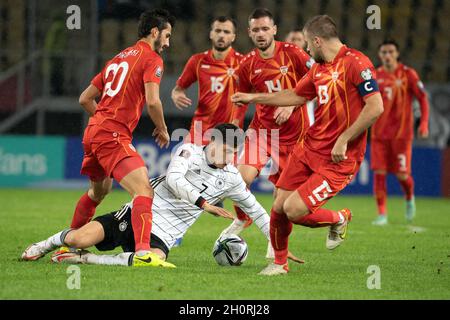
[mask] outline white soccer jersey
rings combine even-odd
[[[184,144],[178,148],[171,161],[165,176],[150,179],[151,186],[154,190],[154,196],[152,208],[153,215],[152,226],[152,232],[163,241],[169,249],[173,246],[177,238],[182,237],[187,230],[200,216],[203,210],[195,204],[201,196],[210,204],[215,204],[226,198],[230,198],[249,216],[265,235],[269,239],[269,225],[270,219],[264,208],[258,203],[255,197],[247,188],[237,168],[232,165],[228,165],[222,169],[209,166],[206,160],[205,147],[192,144]]]

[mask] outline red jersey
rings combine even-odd
[[[138,41],[135,45],[125,49],[108,62],[102,71],[90,82],[102,92],[102,97],[96,108],[95,115],[90,118],[89,125],[96,124],[111,130],[126,130],[130,136],[137,125],[141,115],[145,101],[145,91],[144,84],[148,82],[160,83],[163,71],[163,62],[161,57],[153,50],[149,44],[143,41]]]
[[[231,48],[224,60],[218,60],[214,58],[212,50],[207,51],[193,55],[188,61],[181,75],[176,82],[178,86],[185,89],[192,85],[194,82],[198,81],[198,104],[192,121],[201,121],[203,132],[219,123],[231,122],[232,118],[233,106],[230,97],[236,90],[236,83],[237,77],[235,73],[239,66],[240,61],[244,56]]]
[[[344,45],[331,63],[314,64],[310,71],[300,81],[295,89],[296,94],[311,100],[316,97],[318,105],[315,111],[315,122],[308,130],[304,139],[305,147],[325,157],[330,158],[332,149],[338,137],[355,122],[365,104],[363,100],[379,91],[375,77],[375,70],[369,58],[357,50],[349,48]],[[365,152],[367,132],[363,132],[355,139],[348,143],[346,156],[350,159],[362,160]]]
[[[422,111],[422,121],[428,122],[428,104],[423,85],[415,70],[400,63],[392,74],[380,66],[377,70],[377,79],[383,100],[384,109],[383,113],[372,127],[371,132],[373,139],[382,139],[386,140],[395,139],[401,139],[412,140],[414,135],[412,99],[415,97],[419,100]]]
[[[258,50],[254,49],[244,58],[238,71],[239,81],[238,91],[243,92],[253,92],[272,93],[272,92],[295,88],[296,83],[307,73],[314,62],[312,58],[301,49],[292,44],[275,41],[275,52],[273,57],[266,59],[262,58]],[[288,120],[280,126],[275,123],[274,114],[277,107],[259,104],[256,104],[256,111],[251,126],[254,128],[275,129],[279,129],[279,142],[285,144],[293,144],[303,136],[309,125],[306,110],[301,110],[304,108],[297,108],[292,114]],[[247,107],[236,107],[236,114],[238,119],[242,119],[246,111]]]

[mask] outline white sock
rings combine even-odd
[[[64,240],[66,236],[71,230],[72,229],[66,229],[64,230],[59,232],[50,237],[49,238],[38,243],[37,244],[49,252],[54,250],[59,247],[64,245]]]
[[[233,234],[239,235],[239,233],[243,231],[245,223],[245,221],[242,221],[238,219],[234,219],[232,223],[221,233],[221,237],[222,236]]]
[[[339,212],[338,213],[340,219],[338,223],[339,224],[341,224],[345,222],[345,217],[341,214],[343,213]]]
[[[132,252],[124,252],[126,253],[122,253],[115,255],[97,255],[92,253],[88,253],[83,256],[83,258],[87,264],[108,265],[116,265],[129,266],[130,264],[130,260],[133,254]]]

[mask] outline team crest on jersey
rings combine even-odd
[[[370,69],[368,68],[364,70],[360,73],[361,77],[365,80],[369,80],[372,79],[372,73]]]
[[[288,66],[281,66],[280,69],[281,74],[286,75],[288,72]]]
[[[155,76],[159,78],[162,76],[162,70],[160,66],[158,66],[155,73]]]
[[[123,232],[127,229],[127,225],[128,226],[126,221],[124,221],[120,223],[119,225],[119,229],[122,233]]]
[[[227,71],[227,75],[229,76],[233,76],[233,75],[235,72],[236,71],[232,68],[228,68]]]
[[[221,189],[223,189],[225,185],[225,182],[223,178],[222,177],[218,177],[215,182],[215,184],[216,188]]]
[[[191,153],[187,150],[182,150],[179,155],[179,156],[183,157],[187,159],[191,156]]]

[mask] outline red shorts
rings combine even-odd
[[[296,190],[310,211],[313,212],[325,204],[330,199],[347,186],[359,169],[361,162],[354,159],[347,159],[338,163],[332,163],[331,156],[327,158],[303,147],[301,142],[295,146],[295,147],[283,172],[276,185],[279,188],[286,190]]]
[[[370,147],[371,149],[371,170],[384,170],[388,172],[396,174],[399,173],[403,173],[410,174],[411,172],[412,140],[397,139],[389,140],[384,140],[372,139]]]
[[[100,181],[107,177],[113,177],[119,182],[127,174],[135,169],[146,166],[144,162],[131,143],[131,138],[126,134],[116,131],[107,130],[97,125],[90,125],[85,130],[82,142],[84,151],[84,156],[80,173],[86,175],[93,181]],[[119,162],[126,158],[132,158],[132,161],[128,161],[122,170],[115,170]]]
[[[239,157],[238,164],[242,164],[251,166],[257,169],[259,174],[271,158],[272,160],[272,165],[270,171],[269,180],[275,185],[277,182],[287,163],[290,154],[295,144],[283,145],[275,143],[271,146],[270,140],[259,134],[260,130],[256,130],[246,136],[243,153]]]

